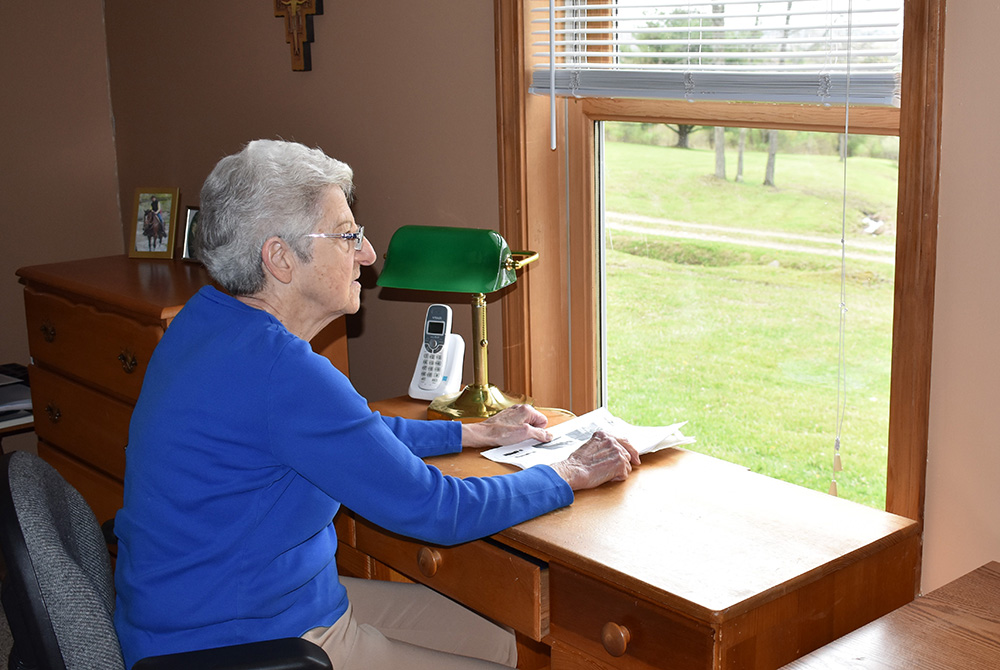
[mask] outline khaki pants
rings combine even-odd
[[[394,670],[439,670],[469,668],[511,668],[516,666],[516,644],[514,634],[428,588],[418,584],[405,584],[341,577],[351,603],[347,611],[332,627],[312,629],[301,637],[321,646],[330,658],[335,670],[376,670],[383,668]]]

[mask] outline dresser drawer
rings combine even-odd
[[[588,655],[596,661],[593,666],[623,668],[670,668],[674,670],[701,670],[713,667],[714,633],[710,626],[694,621],[630,595],[607,584],[555,564],[550,567],[551,593],[551,634],[560,644],[553,644],[552,667],[589,667],[585,660]]]
[[[25,288],[25,304],[30,353],[36,362],[62,370],[72,376],[105,389],[133,403],[138,397],[148,361],[163,332],[160,325],[145,325],[116,313],[100,311],[89,305],[73,303],[56,295]]]
[[[33,365],[29,369],[36,434],[44,440],[113,477],[123,480],[125,467],[125,450],[132,407]]]
[[[530,558],[482,540],[451,547],[428,545],[394,536],[359,519],[356,526],[356,545],[357,549],[413,579],[460,601],[467,606],[535,640],[540,640],[548,634],[548,572],[546,567]]]

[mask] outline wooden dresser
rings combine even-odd
[[[16,271],[24,286],[29,351],[32,361],[29,368],[39,455],[54,466],[84,496],[101,522],[112,517],[122,505],[125,452],[132,409],[139,395],[150,356],[174,316],[191,296],[211,280],[201,264],[157,259],[132,259],[123,255],[25,267]],[[313,342],[313,346],[347,373],[346,335],[343,319],[337,320]]]

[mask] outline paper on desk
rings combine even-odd
[[[687,422],[682,422],[662,427],[648,427],[631,425],[612,415],[605,407],[598,409],[560,424],[549,430],[553,437],[550,442],[541,443],[531,440],[483,451],[482,455],[496,462],[515,465],[523,469],[540,464],[551,464],[565,459],[591,437],[595,431],[600,430],[612,435],[626,439],[636,448],[640,455],[657,451],[664,448],[693,443],[696,438],[683,435],[680,430]]]

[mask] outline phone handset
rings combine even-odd
[[[461,336],[451,332],[452,310],[448,305],[440,304],[429,305],[425,318],[422,344],[409,389],[410,398],[431,400],[439,396],[459,391],[461,387],[462,369],[466,344]]]

